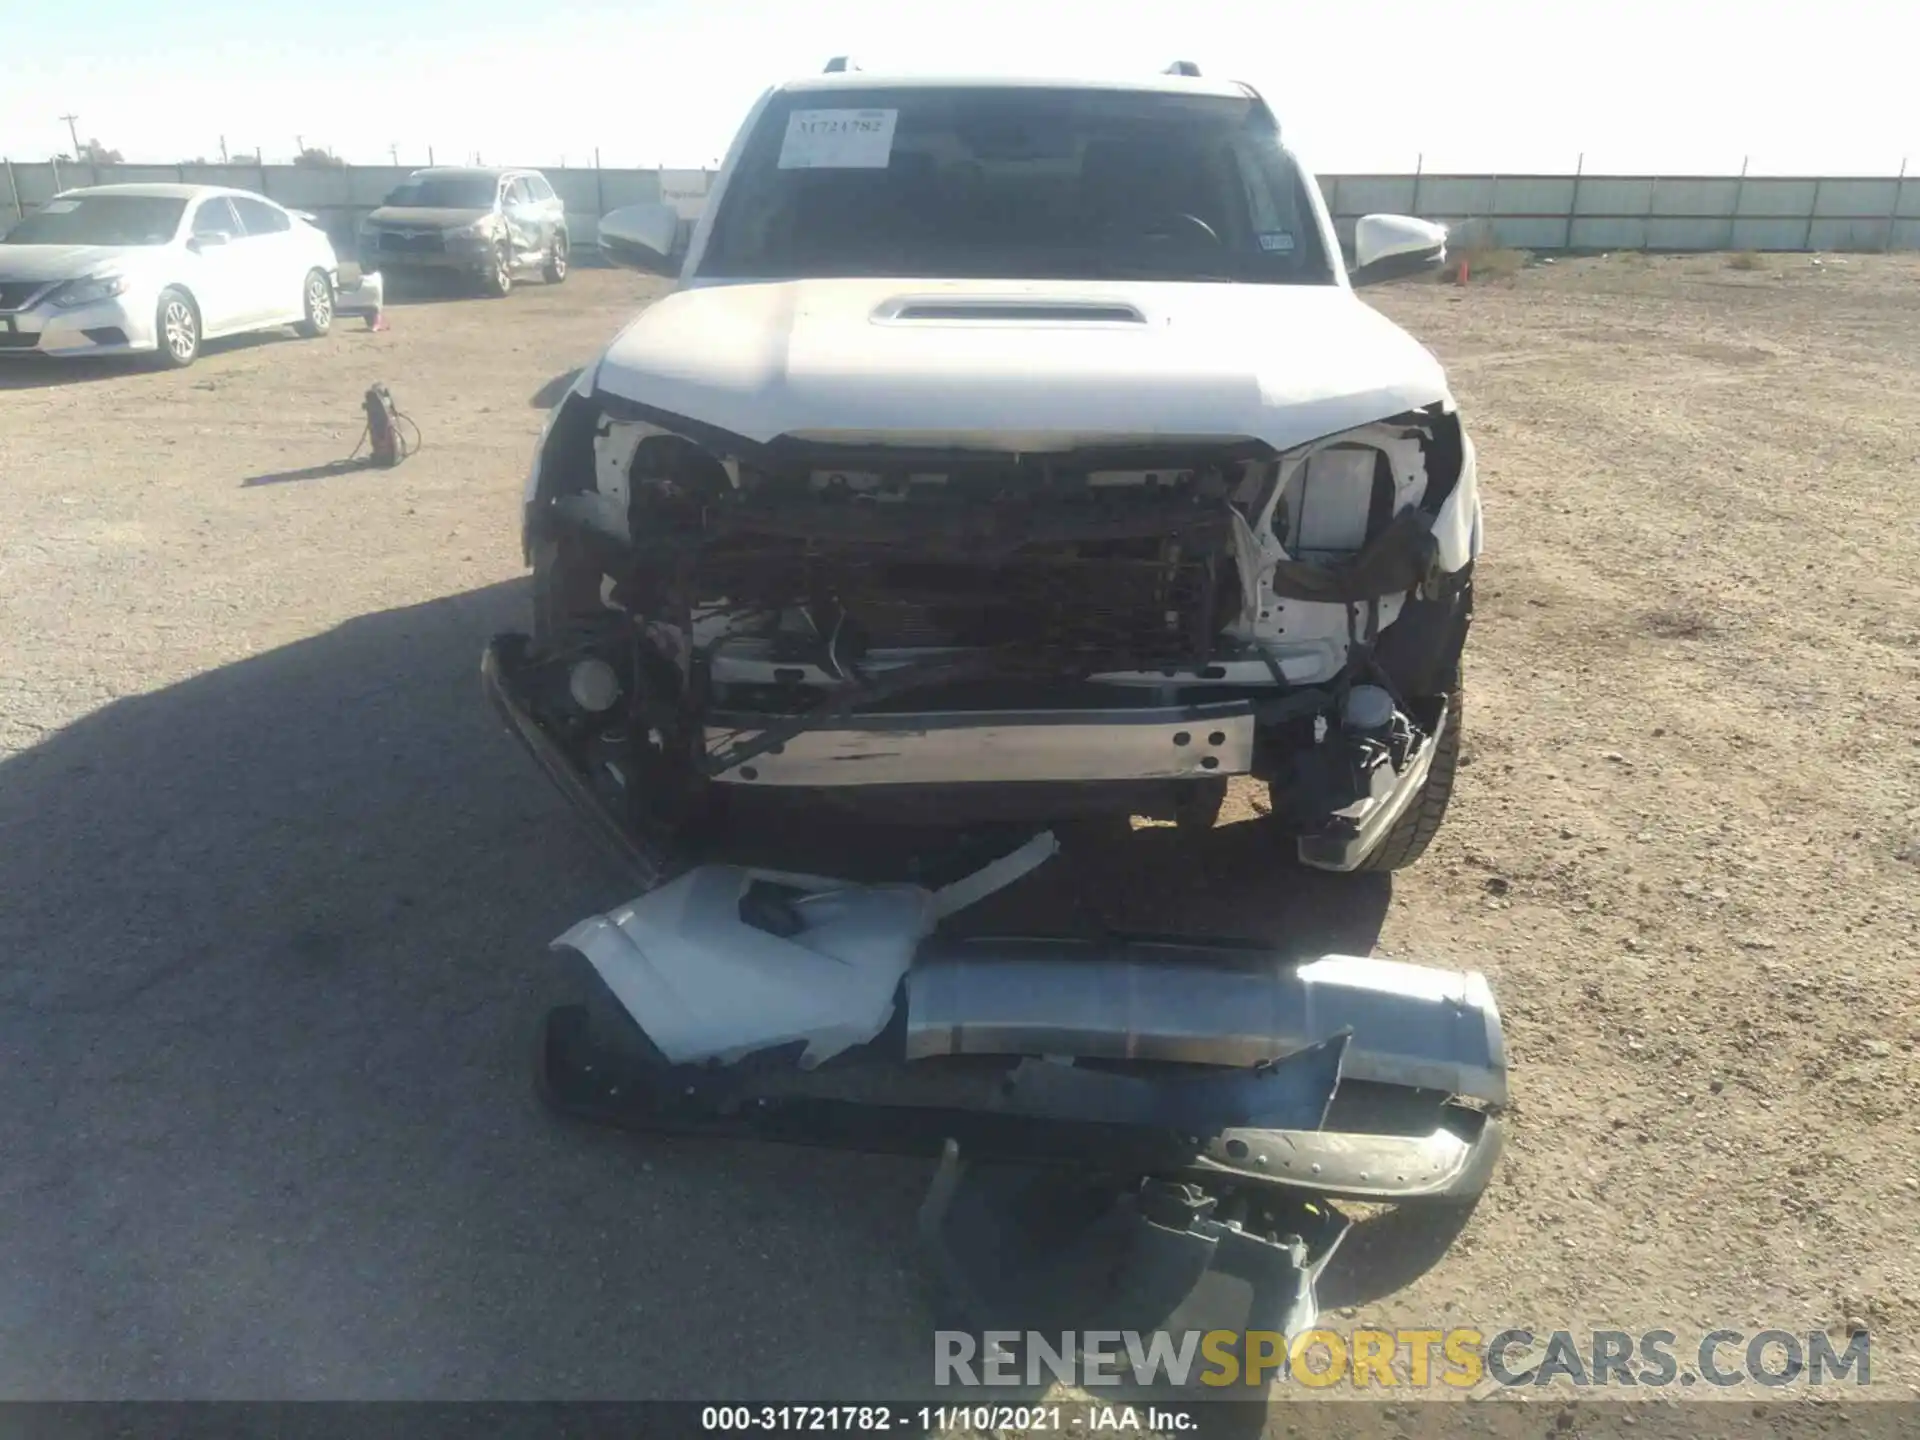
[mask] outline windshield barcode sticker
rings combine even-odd
[[[1259,241],[1262,251],[1285,253],[1291,252],[1295,249],[1294,238],[1289,231],[1260,233]]]
[[[892,109],[852,110],[796,110],[790,116],[778,162],[780,169],[838,168],[851,169],[887,168],[899,111]]]

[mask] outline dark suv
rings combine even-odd
[[[452,272],[477,279],[488,295],[503,296],[510,292],[515,278],[538,269],[549,283],[564,281],[569,265],[569,234],[563,204],[543,175],[536,170],[441,167],[416,171],[360,223],[359,252],[363,267],[400,278],[422,271]]]

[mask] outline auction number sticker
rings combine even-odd
[[[780,169],[883,169],[888,167],[898,115],[895,109],[794,110],[790,115],[778,163]]]

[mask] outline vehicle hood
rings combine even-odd
[[[1134,440],[1255,438],[1284,449],[1450,397],[1440,364],[1423,346],[1344,287],[1186,283],[1032,283],[824,279],[696,286],[671,294],[642,313],[617,337],[597,368],[598,390],[762,443],[783,435],[831,441],[1042,450]],[[1019,315],[1015,318],[913,318],[929,306]],[[1101,318],[1127,306],[1139,319]],[[1037,315],[1019,307],[1054,307]]]
[[[413,226],[425,229],[452,229],[470,224],[491,214],[491,208],[465,208],[383,206],[372,211],[367,218],[371,222],[399,226]]]
[[[21,281],[51,281],[86,277],[108,270],[127,270],[135,268],[146,258],[164,253],[166,247],[77,245],[18,245],[0,244],[0,280]]]

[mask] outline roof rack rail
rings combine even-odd
[[[860,69],[852,60],[850,56],[834,56],[826,65],[823,73],[831,74],[835,73],[856,72]]]
[[[1199,67],[1194,61],[1174,61],[1162,73],[1167,75],[1199,78],[1201,74]]]

